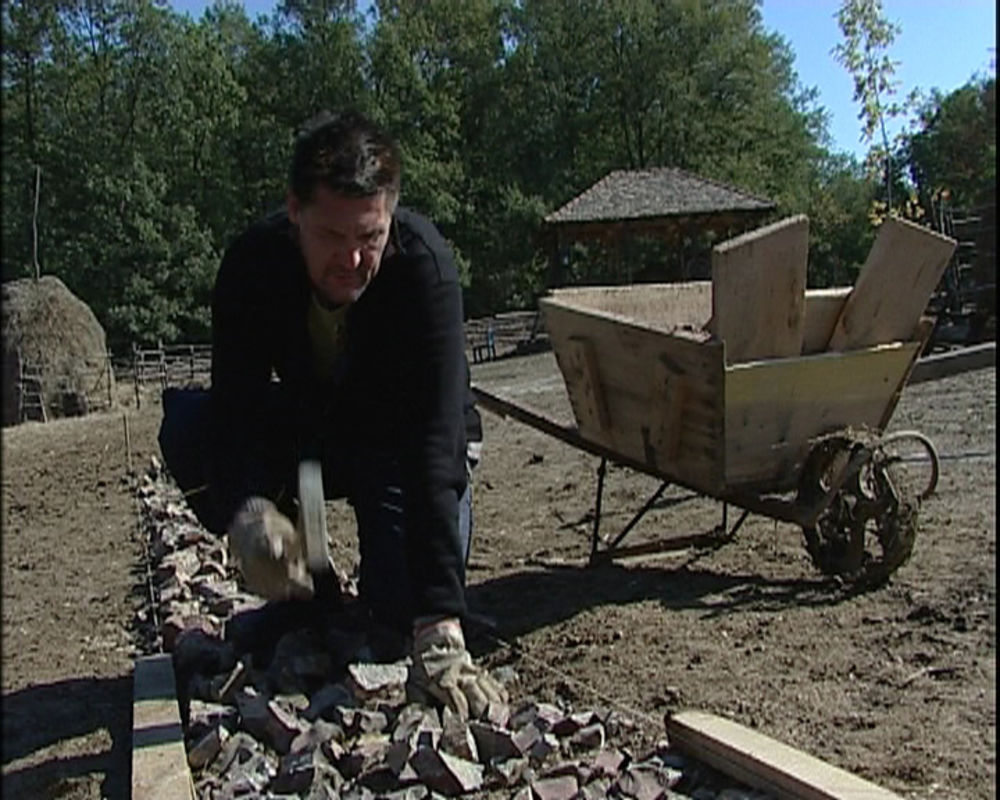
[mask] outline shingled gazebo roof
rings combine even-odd
[[[575,235],[602,235],[611,230],[626,230],[651,233],[673,231],[680,225],[695,224],[700,227],[742,227],[761,218],[776,208],[774,202],[720,182],[703,178],[676,168],[651,168],[642,170],[615,170],[544,219],[547,226]]]

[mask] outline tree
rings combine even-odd
[[[821,160],[813,190],[804,209],[810,217],[810,236],[808,284],[812,287],[821,287],[853,285],[875,238],[876,229],[870,222],[869,211],[875,196],[874,186],[865,176],[863,167],[851,156],[843,154],[827,155]]]
[[[843,0],[836,18],[845,40],[834,47],[833,53],[838,62],[845,66],[854,79],[854,98],[860,105],[858,117],[862,122],[861,141],[870,144],[869,164],[882,164],[887,200],[887,210],[891,212],[894,208],[892,191],[894,182],[891,147],[886,128],[886,119],[901,116],[914,101],[914,94],[903,103],[892,100],[899,85],[893,76],[898,62],[892,60],[887,53],[901,28],[887,19],[883,12],[881,0]],[[877,132],[880,136],[882,145],[871,145]]]
[[[951,205],[958,208],[974,208],[995,204],[996,182],[996,129],[995,78],[979,76],[947,95],[935,90],[918,111],[917,129],[905,137],[902,153],[921,202],[927,210],[939,207],[943,193],[949,195]]]
[[[351,0],[284,0],[273,14],[250,21],[239,0],[216,0],[198,22],[172,12],[164,0],[9,0],[3,7],[3,276],[28,275],[35,165],[42,167],[45,184],[39,209],[42,264],[94,308],[116,348],[141,340],[206,336],[211,286],[219,255],[241,228],[283,202],[293,134],[316,111],[354,106],[373,115],[400,139],[404,160],[403,202],[431,216],[454,246],[466,290],[466,310],[474,316],[532,304],[545,285],[547,255],[540,243],[543,217],[613,169],[674,165],[772,197],[783,214],[807,211],[814,222],[810,281],[838,281],[852,269],[855,205],[869,198],[853,165],[826,158],[825,118],[811,93],[798,85],[787,43],[764,30],[756,0],[439,0],[378,0],[367,24]],[[630,275],[661,280],[662,265],[676,255],[662,244],[636,247]],[[591,248],[577,274],[595,281],[617,278],[607,260]]]
[[[199,67],[183,50],[185,31],[176,16],[154,4],[95,0],[84,5],[68,4],[57,9],[37,69],[44,78],[33,148],[46,177],[47,190],[42,197],[42,215],[46,222],[41,231],[46,271],[56,275],[97,313],[113,346],[125,347],[135,338],[147,341],[184,335],[206,336],[208,292],[217,255],[192,203],[193,147],[213,117],[187,100],[183,71]],[[4,161],[5,187],[8,170],[27,169],[26,139],[11,139],[9,150],[18,160],[11,165]],[[4,85],[5,94],[26,88],[15,83]]]
[[[799,89],[787,43],[764,31],[757,3],[746,0],[657,3],[650,0],[536,2],[515,8],[503,69],[503,88],[498,98],[503,136],[496,149],[524,197],[537,197],[550,209],[560,205],[615,168],[680,167],[776,198],[784,214],[800,211],[808,204],[822,152],[820,144],[826,122],[821,111],[812,107],[814,94]],[[592,280],[617,280],[604,254],[590,248],[595,269],[583,265],[579,272]]]
[[[59,38],[59,14],[64,4],[55,0],[32,2],[11,0],[2,4],[3,47],[2,52],[3,78],[2,128],[3,194],[3,230],[2,243],[3,279],[23,276],[32,264],[34,232],[31,220],[35,202],[36,176],[45,148],[44,108],[47,104],[49,69],[52,48]]]

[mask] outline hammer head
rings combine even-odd
[[[313,574],[330,571],[330,560],[325,515],[325,502],[323,490],[322,471],[320,462],[316,460],[304,460],[299,464],[298,479],[299,521],[305,541],[308,569]]]

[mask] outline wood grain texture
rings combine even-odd
[[[651,329],[669,332],[678,329],[700,331],[706,324],[711,314],[711,296],[712,286],[710,280],[665,284],[635,284],[627,286],[610,286],[555,289],[551,296],[581,309],[597,310],[604,315],[638,323]]]
[[[729,488],[757,486],[774,489],[794,486],[803,460],[814,437],[848,426],[879,428],[920,347],[916,342],[884,345],[848,353],[827,353],[790,359],[760,361],[726,367],[725,377],[725,481]]]
[[[848,297],[832,333],[827,350],[846,351],[894,341],[910,341],[933,292],[939,281],[956,246],[955,241],[929,229],[891,216],[883,222],[851,293]]]
[[[748,233],[718,245],[712,250],[712,314],[710,329],[715,336],[725,343],[727,364],[761,359],[797,356],[802,353],[809,224],[806,215],[797,215]]]
[[[597,428],[603,432],[610,431],[611,422],[594,345],[590,339],[582,336],[572,336],[566,344],[566,353],[572,364],[571,371],[578,376],[578,389],[577,396],[579,403],[580,417],[586,420],[585,426],[589,429]]]
[[[899,795],[797,749],[730,720],[708,713],[696,711],[683,711],[668,718],[666,725],[669,741],[682,750],[727,774],[756,788],[766,791],[783,800],[901,800]]]
[[[133,680],[132,800],[193,800],[195,794],[186,754],[180,718],[171,657],[168,653],[136,659]]]
[[[809,355],[825,351],[848,296],[852,291],[852,286],[811,289],[805,292],[805,304],[802,355]]]
[[[707,493],[720,490],[723,465],[722,426],[723,377],[722,346],[697,333],[656,331],[575,303],[577,298],[549,297],[539,302],[581,435],[602,446],[647,465],[665,477],[676,476]],[[588,373],[577,351],[579,339],[590,342],[610,425],[602,428],[593,409]],[[672,407],[679,404],[683,414]]]

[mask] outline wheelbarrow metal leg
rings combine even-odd
[[[722,522],[718,530],[725,542],[733,538],[751,511],[744,509],[731,530],[727,530],[728,526],[728,503],[723,500],[723,509]]]
[[[670,481],[663,481],[657,489],[637,512],[612,542],[608,546],[608,550],[613,550],[638,523],[659,499],[667,487],[671,485]]]
[[[595,503],[594,518],[592,533],[592,542],[590,558],[590,563],[593,564],[597,557],[598,552],[599,534],[601,514],[601,506],[603,490],[607,464],[607,459],[602,456],[597,472],[598,478]]]
[[[598,468],[598,477],[592,534],[591,550],[589,564],[593,566],[600,561],[612,558],[621,542],[641,520],[660,500],[664,492],[673,483],[668,480],[662,481],[658,487],[620,532],[602,551],[599,547],[601,542],[600,529],[603,491],[607,468],[607,459],[603,458]],[[693,493],[666,500],[660,504],[660,508],[665,508],[700,497],[697,493]]]

